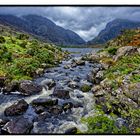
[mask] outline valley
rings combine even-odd
[[[106,28],[100,32],[98,36],[94,38],[93,42],[86,42],[75,33],[57,26],[52,22],[49,19],[33,15],[24,16],[21,18],[9,15],[0,16],[0,51],[0,134],[65,134],[69,135],[84,134],[140,134],[140,46],[140,34],[139,23],[131,22],[128,20],[115,20],[107,24]],[[113,33],[116,28],[117,32]]]

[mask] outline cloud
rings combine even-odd
[[[97,36],[100,31],[105,28],[106,24],[110,21],[116,18],[128,19],[132,20],[136,20],[140,21],[140,7],[90,7],[81,7],[75,6],[71,7],[65,6],[67,7],[55,6],[48,6],[44,7],[0,7],[0,14],[13,14],[19,16],[29,14],[35,14],[43,16],[48,18],[54,22],[58,25],[71,30],[75,32],[81,36],[81,37],[87,41],[92,39],[96,36]]]

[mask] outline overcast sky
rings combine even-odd
[[[36,14],[44,16],[50,19],[58,25],[71,30],[77,33],[84,39],[87,41],[92,39],[96,36],[97,36],[100,31],[105,28],[106,24],[110,21],[116,18],[128,19],[135,20],[139,20],[140,22],[140,7],[0,7],[0,14],[14,14],[19,16],[27,14]]]

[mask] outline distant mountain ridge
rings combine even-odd
[[[40,16],[34,15],[28,15],[20,17],[19,17],[12,15],[0,15],[0,23],[3,24],[3,23],[8,24],[14,27],[32,34],[37,36],[44,40],[49,41],[58,45],[80,45],[85,44],[85,42],[79,35],[74,32],[70,30],[65,29],[59,26],[58,26],[50,20],[48,18]]]
[[[102,44],[105,43],[110,40],[116,37],[120,34],[122,30],[127,29],[134,29],[140,27],[140,22],[133,21],[124,19],[116,19],[110,22],[106,25],[105,29],[104,29],[99,33],[97,37],[96,37],[90,41],[87,42],[87,44],[92,45]]]

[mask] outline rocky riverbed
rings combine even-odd
[[[1,134],[63,134],[73,134],[77,133],[77,130],[82,132],[86,132],[88,128],[87,128],[86,124],[81,123],[81,118],[91,116],[95,114],[93,93],[90,91],[93,86],[93,79],[91,79],[91,74],[96,73],[96,70],[102,70],[102,65],[95,62],[90,63],[89,61],[84,60],[82,56],[92,51],[96,51],[99,49],[69,49],[73,52],[77,51],[77,53],[71,53],[71,55],[57,67],[53,68],[47,69],[43,75],[37,78],[32,81],[26,80],[22,81],[19,83],[13,83],[7,87],[1,88],[0,99],[0,124]],[[95,79],[98,84],[98,78],[100,81],[101,74],[97,76],[100,77]]]

